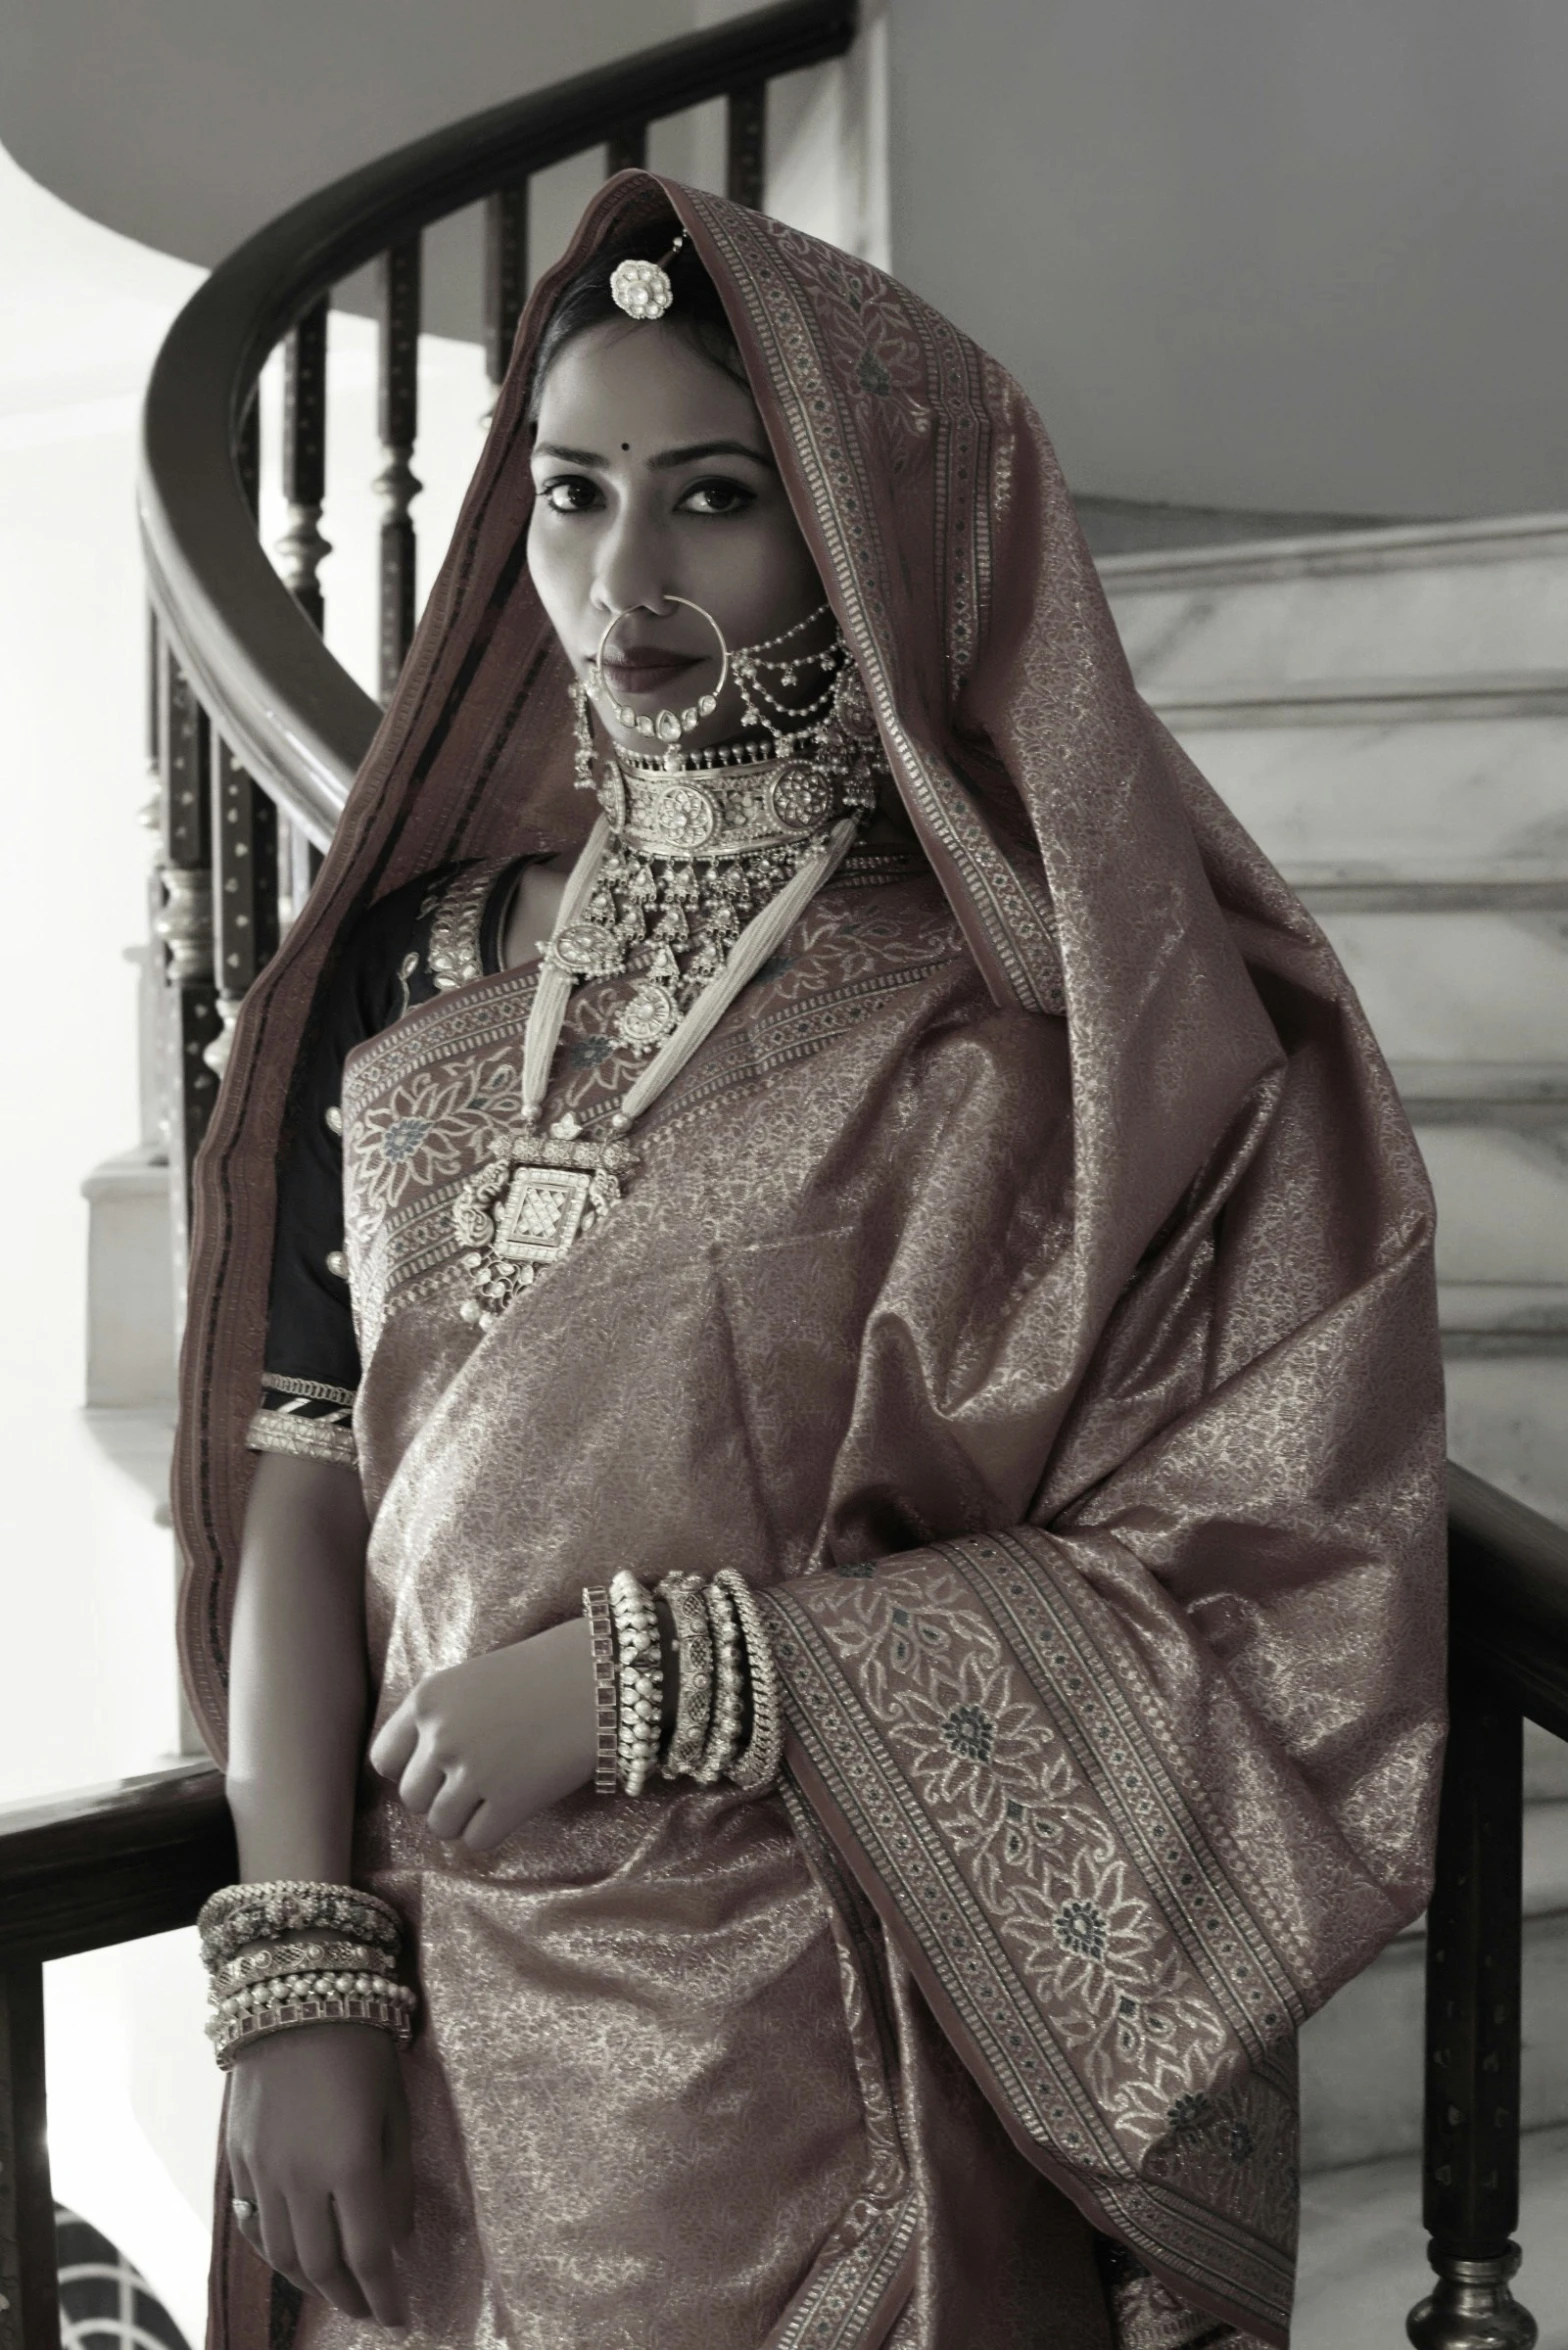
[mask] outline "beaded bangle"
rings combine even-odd
[[[711,1786],[730,1768],[738,1751],[744,1726],[745,1686],[742,1631],[733,1597],[718,1579],[707,1585],[704,1595],[715,1651],[714,1690],[710,1728],[702,1759],[692,1774],[700,1785]]]
[[[651,1596],[627,1569],[618,1571],[610,1586],[610,1601],[616,1631],[620,1778],[627,1795],[641,1794],[657,1758],[662,1716],[662,1657],[657,1616]]]
[[[215,2058],[221,2070],[230,2070],[238,2050],[257,2041],[288,2031],[319,2023],[349,2021],[371,2024],[390,2033],[402,2049],[411,2039],[413,1994],[401,1986],[393,1986],[388,1994],[316,1995],[251,2011],[223,2021],[213,2035]]]
[[[212,2000],[207,2030],[213,2036],[235,2017],[295,2004],[306,1999],[344,1997],[380,1998],[411,2010],[416,1994],[408,1987],[368,1972],[293,1972]]]
[[[729,1763],[729,1775],[736,1786],[751,1792],[767,1787],[777,1778],[783,1755],[783,1717],[770,1639],[755,1592],[736,1568],[725,1568],[714,1580],[735,1606],[745,1650],[745,1667],[751,1707],[750,1735],[745,1746]]]
[[[596,1745],[594,1787],[596,1794],[613,1796],[617,1791],[619,1737],[615,1633],[609,1593],[605,1586],[584,1587],[583,1607],[590,1629],[595,1691]]]
[[[707,1741],[715,1691],[714,1650],[702,1579],[694,1573],[671,1573],[658,1586],[658,1595],[667,1602],[673,1618],[679,1666],[675,1723],[662,1764],[663,1775],[672,1778],[693,1773],[702,1761]]]
[[[249,1944],[274,1941],[287,1932],[321,1930],[346,1935],[396,1952],[401,1946],[402,1926],[397,1911],[376,1895],[352,1887],[300,1881],[285,1881],[257,1884],[237,1884],[221,1889],[206,1902],[198,1918],[202,1958],[210,1969],[234,1957]]]
[[[333,1941],[280,1942],[246,1952],[217,1969],[211,1980],[211,1995],[216,2001],[257,1983],[300,1972],[342,1971],[390,1976],[395,1965],[390,1953],[367,1944],[337,1939]]]

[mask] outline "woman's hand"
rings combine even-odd
[[[370,1761],[382,1775],[397,1782],[401,1801],[438,1836],[483,1852],[492,1848],[535,1813],[586,1783],[594,1774],[596,1738],[593,1663],[588,1624],[579,1617],[525,1640],[430,1674],[412,1690],[378,1734],[370,1749]]]
[[[241,2052],[234,2066],[226,2132],[233,2193],[258,2205],[255,2217],[238,2217],[243,2234],[268,2264],[303,2290],[318,2294],[343,2312],[393,2328],[407,2325],[406,2306],[393,2254],[412,2226],[413,2191],[407,2108],[395,2044],[387,2032],[361,2023],[316,2024],[276,2034]]]

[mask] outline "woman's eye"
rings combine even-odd
[[[555,513],[570,514],[588,511],[599,501],[600,493],[596,484],[585,476],[564,476],[550,480],[543,485],[540,494],[547,507]]]
[[[694,483],[683,494],[679,502],[679,509],[705,515],[726,515],[739,513],[755,502],[755,492],[739,481],[717,476]]]

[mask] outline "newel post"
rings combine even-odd
[[[1434,1893],[1428,1917],[1423,2214],[1437,2283],[1406,2321],[1415,2350],[1533,2350],[1537,2323],[1509,2290],[1521,2256],[1512,2235],[1518,2218],[1522,1921],[1522,1716],[1458,1656],[1451,1677],[1451,1724],[1443,1784]]]

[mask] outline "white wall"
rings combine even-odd
[[[178,1744],[170,1540],[142,1490],[106,1459],[83,1426],[86,1240],[83,1174],[138,1139],[135,973],[124,952],[143,935],[151,836],[138,817],[150,791],[142,755],[143,599],[133,503],[136,421],[145,375],[167,325],[202,273],[94,227],[37,187],[0,151],[0,845],[7,917],[0,927],[0,1089],[8,1109],[0,1168],[6,1344],[0,1363],[0,1692],[0,1802],[111,1778],[151,1766]],[[176,1935],[48,1968],[51,2150],[58,2192],[125,2248],[191,2335],[199,2341],[217,2081],[200,2032],[201,1983],[193,1936]]]
[[[891,0],[892,265],[1014,367],[1043,408],[1078,491],[1187,506],[1394,517],[1556,509],[1568,470],[1559,389],[1568,371],[1568,307],[1555,297],[1568,230],[1568,11],[1552,0],[1341,0],[966,0]],[[0,0],[0,140],[46,184],[88,213],[160,249],[209,263],[299,195],[401,141],[483,105],[743,10],[748,0],[445,0],[266,0]],[[874,256],[888,243],[876,204],[844,199],[845,161],[881,138],[876,74],[854,64],[778,94],[774,112],[786,208]],[[478,228],[462,217],[427,239],[428,326],[448,334],[478,331]],[[679,174],[715,178],[715,124],[660,134],[654,160]],[[586,190],[582,169],[540,196],[536,262],[555,252]]]
[[[1013,368],[1040,404],[1076,490],[1188,504],[1408,517],[1557,509],[1568,501],[1563,385],[1568,378],[1568,307],[1560,296],[1568,217],[1568,13],[1557,0],[1177,0],[892,0],[890,123],[894,268]]]
[[[211,265],[300,196],[444,123],[613,59],[746,12],[755,0],[590,0],[571,9],[536,0],[344,0],[268,0],[264,8],[204,0],[0,0],[0,140],[39,181],[86,214],[157,249]],[[869,167],[865,136],[881,137],[865,59],[791,78],[773,92],[770,131],[782,173],[780,209],[859,251],[882,249],[880,151]],[[472,210],[425,236],[425,325],[438,334],[477,338],[481,321],[481,223]],[[535,273],[558,253],[603,168],[597,154],[540,176],[534,194],[531,246]],[[723,185],[723,104],[654,127],[649,161],[676,177]],[[369,282],[352,282],[341,298],[349,308],[370,307]]]

